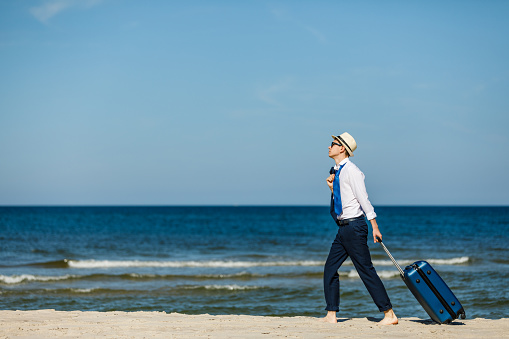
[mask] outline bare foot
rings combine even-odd
[[[394,325],[398,324],[398,319],[392,309],[388,309],[390,310],[384,312],[384,319],[379,322],[378,324],[381,325]]]
[[[323,318],[320,319],[320,321],[324,322],[333,323],[337,323],[336,312],[334,311],[328,311],[327,315]]]

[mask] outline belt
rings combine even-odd
[[[338,226],[345,226],[349,224],[351,222],[358,220],[364,219],[364,216],[363,215],[353,218],[351,218],[339,220],[337,222]]]

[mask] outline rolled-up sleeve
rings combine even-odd
[[[376,219],[376,214],[373,207],[368,198],[368,194],[366,190],[364,179],[365,177],[363,173],[359,170],[354,170],[350,172],[351,178],[351,182],[350,182],[353,193],[355,197],[359,203],[368,220]]]

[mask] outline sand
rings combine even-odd
[[[380,326],[375,322],[381,319],[367,318],[356,318],[352,319],[338,318],[338,325],[319,322],[317,318],[303,317],[275,317],[236,315],[186,315],[174,313],[169,314],[162,312],[90,312],[72,311],[68,312],[49,310],[37,310],[35,311],[0,311],[0,338],[158,338],[361,338],[509,338],[509,319],[490,320],[486,319],[476,319],[456,320],[452,325],[437,325],[428,320],[413,318],[400,318],[400,324],[393,326]]]

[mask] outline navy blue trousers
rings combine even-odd
[[[332,245],[324,267],[324,291],[327,311],[339,311],[340,294],[339,293],[339,280],[338,269],[348,257],[350,257],[359,275],[375,303],[381,312],[386,311],[392,308],[391,303],[384,286],[371,262],[371,257],[367,243],[368,227],[365,219],[359,219],[350,222],[348,225],[340,226],[335,239]]]

